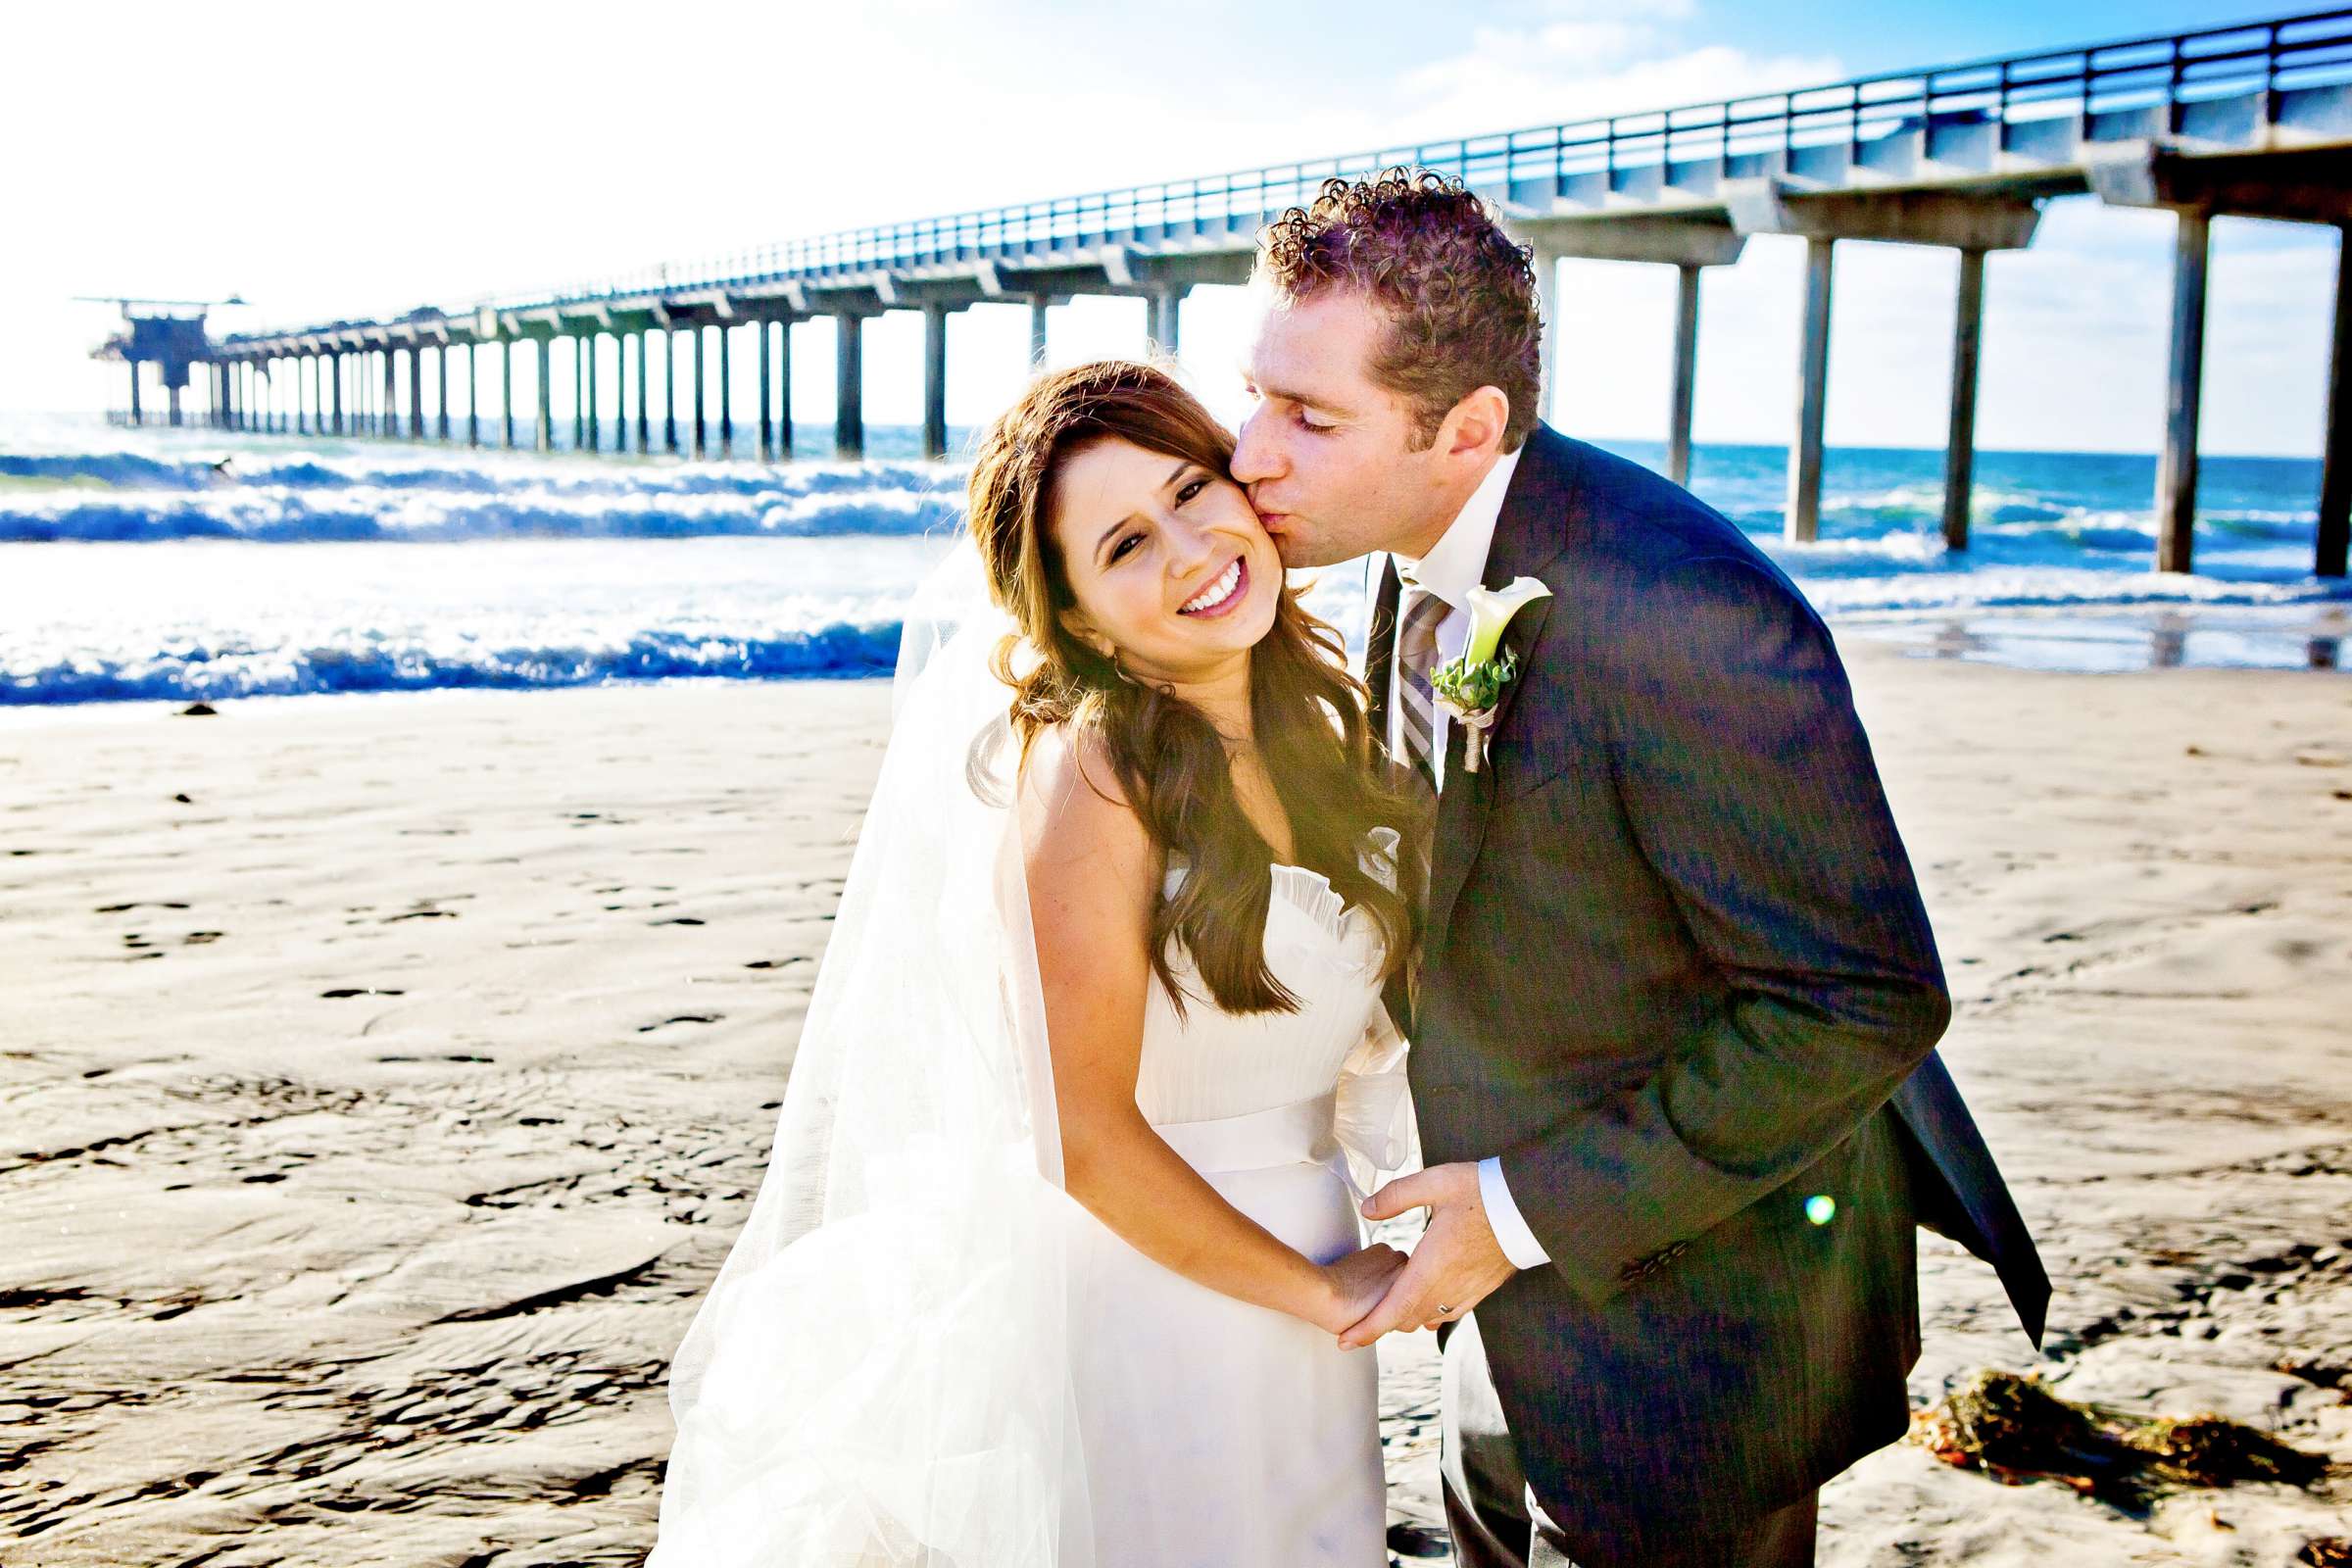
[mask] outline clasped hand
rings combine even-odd
[[[1379,1244],[1335,1261],[1328,1267],[1346,1311],[1362,1304],[1367,1308],[1338,1334],[1342,1348],[1360,1348],[1396,1330],[1412,1331],[1462,1317],[1516,1271],[1495,1239],[1485,1211],[1475,1163],[1453,1163],[1429,1168],[1388,1183],[1364,1201],[1361,1211],[1367,1219],[1383,1220],[1422,1207],[1432,1211],[1426,1229],[1408,1257]]]

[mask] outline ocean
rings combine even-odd
[[[478,688],[527,689],[675,678],[785,679],[887,673],[895,660],[900,603],[939,558],[960,514],[961,466],[919,462],[913,429],[869,427],[869,461],[845,465],[813,458],[775,466],[752,462],[514,454],[428,443],[112,427],[95,416],[0,416],[0,708]],[[1926,656],[2101,671],[2179,663],[2337,668],[2352,622],[2352,587],[2312,575],[2319,465],[2311,460],[2214,457],[2203,461],[2195,574],[2154,573],[2153,458],[2097,454],[1980,453],[1971,551],[1948,553],[1940,542],[1940,452],[1833,448],[1827,456],[1821,542],[1797,547],[1780,541],[1786,455],[1779,446],[1701,445],[1691,488],[1763,543],[1843,636],[1891,638]],[[1311,606],[1359,637],[1365,595],[1360,567],[1317,572]],[[1658,443],[1600,441],[1636,461],[1663,466]]]

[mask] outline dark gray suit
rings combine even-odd
[[[1499,1156],[1513,1198],[1552,1262],[1521,1272],[1476,1308],[1478,1331],[1526,1479],[1581,1565],[1671,1563],[1787,1504],[1906,1430],[1905,1375],[1918,1357],[1914,1226],[1926,1222],[1995,1264],[2028,1330],[2038,1343],[2049,1283],[1999,1174],[1934,1051],[1950,1009],[1930,927],[1829,633],[1792,583],[1726,518],[1649,470],[1539,426],[1512,476],[1487,567],[1489,587],[1534,575],[1553,592],[1521,612],[1506,637],[1521,669],[1502,697],[1487,766],[1466,773],[1453,731],[1433,857],[1409,1067],[1428,1164]],[[1368,646],[1377,733],[1384,734],[1396,594],[1389,573]]]

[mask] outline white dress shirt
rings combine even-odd
[[[1420,561],[1393,557],[1402,583],[1434,594],[1450,608],[1435,632],[1440,665],[1461,656],[1472,623],[1466,595],[1482,584],[1503,500],[1523,448],[1500,456],[1435,546]],[[1533,1234],[1512,1198],[1496,1156],[1490,1156],[1478,1162],[1482,1202],[1494,1234],[1509,1261],[1522,1269],[1549,1262],[1548,1253]],[[1441,705],[1434,707],[1431,765],[1443,789],[1449,717]],[[1404,756],[1401,701],[1390,702],[1388,745],[1393,755]],[[1403,676],[1393,650],[1389,690],[1396,692]]]

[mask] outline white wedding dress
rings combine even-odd
[[[1018,757],[991,655],[1009,623],[992,612],[945,616],[960,630],[920,639],[910,611],[890,741],[796,1049],[760,1191],[670,1364],[670,1406],[676,1425],[650,1568],[1368,1568],[1386,1561],[1375,1359],[1304,1322],[1217,1295],[1145,1258],[1064,1191],[1058,1117],[1013,801]],[[1310,870],[1276,864],[1263,939],[1267,965],[1301,1004],[1293,1013],[1226,1015],[1194,976],[1182,1018],[1156,984],[1148,1002],[1136,1100],[1162,1138],[1242,1211],[1307,1256],[1326,1261],[1359,1246],[1358,1195],[1415,1159],[1401,1044],[1381,1005],[1379,924]],[[1396,844],[1385,830],[1366,836],[1363,865],[1385,879]]]
[[[1075,1211],[1069,1346],[1098,1568],[1377,1568],[1386,1561],[1384,1478],[1377,1424],[1377,1362],[1372,1350],[1342,1351],[1331,1335],[1297,1318],[1219,1295],[1151,1261],[1084,1211]],[[1180,951],[1173,959],[1189,1000],[1181,1018],[1155,980],[1148,1004],[1136,1100],[1155,1131],[1238,1209],[1311,1259],[1327,1262],[1363,1245],[1356,1205],[1365,1185],[1409,1159],[1410,1126],[1399,1041],[1381,1003],[1379,925],[1310,869],[1276,864],[1264,941],[1268,968],[1299,1001],[1298,1011],[1236,1015],[1218,1010]],[[1392,836],[1367,841],[1365,866],[1385,878]],[[1186,872],[1179,865],[1167,877],[1171,894]]]

